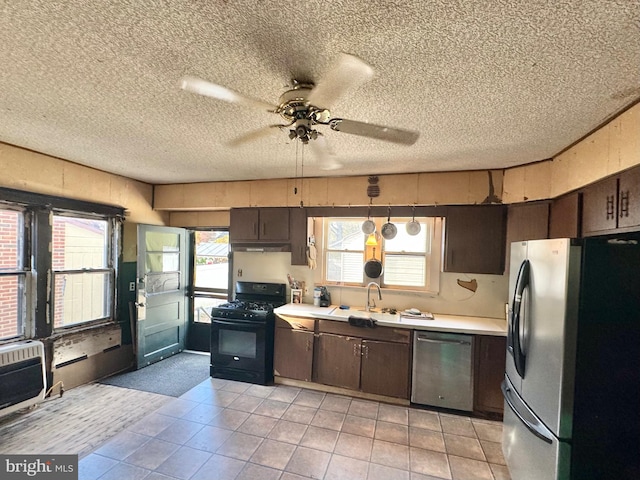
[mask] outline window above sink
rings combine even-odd
[[[371,280],[364,272],[365,263],[372,259],[381,262],[383,272],[378,280],[381,287],[401,290],[422,291],[436,294],[439,290],[439,274],[441,270],[443,217],[426,217],[416,218],[414,224],[412,217],[373,217],[367,218],[349,217],[324,217],[323,222],[323,282],[328,285],[363,286]],[[381,233],[389,223],[395,227],[396,233],[394,237],[385,239]],[[363,225],[368,220],[372,220],[375,230],[370,234],[365,233]],[[415,224],[419,224],[419,230]]]

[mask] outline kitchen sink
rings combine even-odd
[[[377,321],[392,323],[398,323],[400,318],[399,314],[384,313],[379,310],[373,309],[368,312],[363,308],[352,308],[347,310],[343,310],[337,307],[329,314],[333,316],[346,319],[350,316],[354,316],[364,318],[370,318]]]

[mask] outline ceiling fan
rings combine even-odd
[[[295,81],[293,87],[282,94],[277,105],[272,104],[243,95],[225,87],[195,77],[185,76],[181,82],[181,88],[197,94],[240,105],[263,110],[280,115],[287,123],[270,125],[243,135],[231,141],[228,145],[237,146],[264,137],[276,129],[287,130],[290,140],[297,139],[311,147],[316,155],[324,160],[325,169],[338,168],[340,164],[334,161],[326,162],[329,152],[323,133],[316,130],[317,125],[327,125],[331,130],[406,145],[413,145],[419,137],[418,132],[339,118],[333,118],[329,110],[340,97],[350,90],[370,80],[373,75],[373,69],[357,57],[342,53],[336,63],[317,84],[303,83]]]

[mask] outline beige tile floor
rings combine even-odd
[[[419,480],[440,479],[463,480],[506,480],[509,476],[501,451],[501,423],[413,408],[397,406],[286,386],[261,386],[210,378],[180,397],[172,400],[119,433],[80,459],[80,480],[173,480],[298,480],[311,478],[329,480]]]

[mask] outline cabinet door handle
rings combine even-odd
[[[606,220],[610,220],[615,218],[615,206],[614,199],[615,201],[614,195],[609,196],[609,194],[606,198]]]
[[[629,190],[620,193],[619,207],[620,217],[620,218],[627,217],[629,216]]]
[[[306,345],[306,350],[308,353],[311,349],[311,341],[308,339],[307,338]]]

